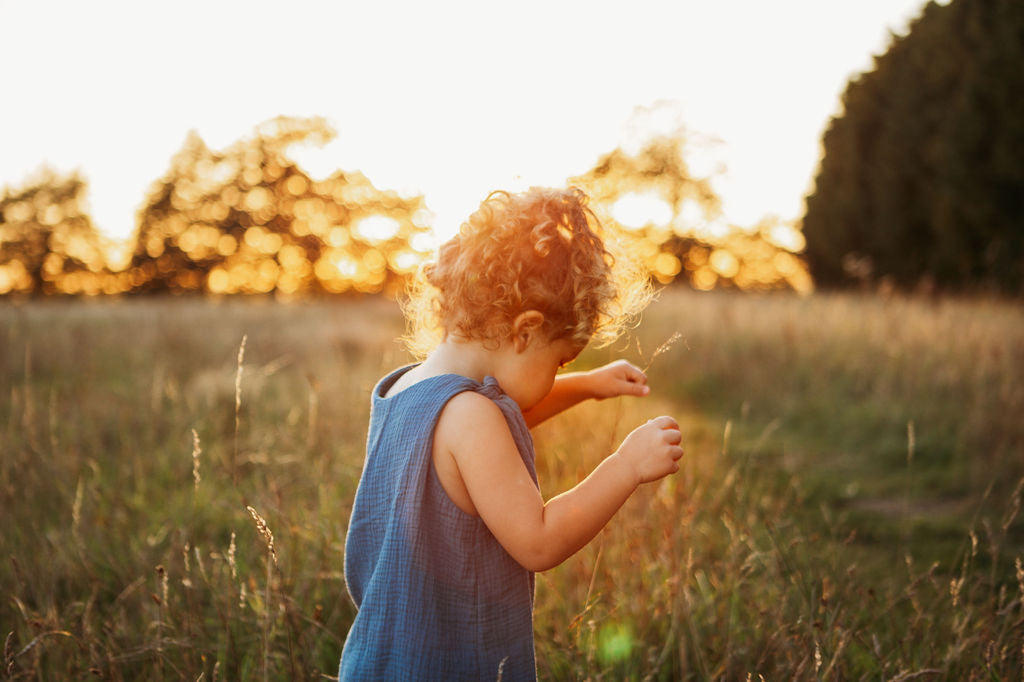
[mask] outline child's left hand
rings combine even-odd
[[[647,376],[639,369],[630,362],[621,359],[586,373],[593,399],[600,400],[624,395],[639,396],[647,396],[651,390],[647,385]]]

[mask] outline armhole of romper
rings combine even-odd
[[[428,452],[429,460],[429,470],[428,474],[441,492],[445,504],[461,516],[480,523],[484,523],[479,514],[475,515],[470,514],[457,505],[452,499],[441,481],[435,465],[433,453],[436,430],[442,415],[451,400],[460,394],[469,391],[475,392],[473,386],[467,386],[462,390],[455,392],[445,400],[444,404],[438,412],[431,429]],[[505,417],[506,425],[511,433],[511,427],[502,411],[502,416]]]

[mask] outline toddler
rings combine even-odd
[[[399,368],[380,380],[373,391],[366,457],[345,542],[345,579],[358,611],[344,644],[339,680],[536,680],[532,623],[534,573],[556,566],[591,541],[638,486],[676,472],[683,452],[678,424],[669,416],[658,417],[637,428],[577,486],[545,502],[538,487],[530,427],[584,400],[649,394],[645,374],[623,360],[591,371],[557,375],[590,341],[610,341],[649,298],[646,276],[623,277],[603,242],[600,226],[581,190],[534,189],[522,194],[492,193],[423,271],[405,310],[411,326],[410,346],[425,358],[421,363]]]

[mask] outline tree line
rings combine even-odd
[[[601,219],[616,226],[620,207],[631,200],[660,208],[622,231],[631,251],[660,283],[685,282],[698,288],[731,287],[742,289],[792,288],[804,292],[818,286],[874,285],[1024,293],[1024,4],[1018,0],[952,0],[947,6],[929,2],[905,35],[896,35],[871,70],[852,79],[842,96],[842,111],[831,120],[822,139],[823,154],[802,222],[794,226],[768,217],[752,227],[725,224],[711,178],[693,175],[687,163],[692,139],[684,128],[650,138],[634,153],[618,148],[600,157],[593,168],[567,180],[587,190]],[[300,142],[326,143],[334,133],[323,119],[278,118],[260,125],[252,135],[223,150],[210,150],[194,132],[172,159],[167,173],[152,185],[137,216],[135,238],[127,262],[111,263],[111,252],[84,209],[87,185],[82,177],[45,172],[22,187],[0,192],[0,294],[76,294],[181,292],[305,294],[398,291],[425,255],[422,236],[429,231],[431,217],[423,198],[377,189],[363,174],[340,170],[322,181],[311,178],[288,157],[287,146]]]
[[[874,60],[874,68],[849,82],[842,99],[842,113],[832,119],[823,138],[823,156],[802,225],[807,242],[806,257],[817,284],[835,287],[855,282],[953,290],[982,290],[1024,295],[1024,4],[1018,0],[952,0],[947,6],[929,2],[904,36],[893,35],[888,51]]]
[[[83,209],[87,183],[76,175],[61,176],[49,170],[20,190],[8,190],[0,199],[0,293],[72,294],[185,292],[294,294],[386,291],[396,289],[418,261],[415,236],[427,232],[429,225],[422,196],[403,196],[376,188],[362,173],[337,171],[325,180],[314,180],[287,157],[288,145],[303,142],[326,143],[334,133],[322,118],[296,119],[281,117],[257,126],[255,134],[221,151],[210,150],[196,133],[190,133],[164,176],[153,183],[139,212],[133,248],[127,263],[110,263],[110,244],[99,234]]]
[[[323,119],[279,118],[258,125],[254,134],[223,150],[211,150],[196,133],[190,133],[163,177],[153,183],[137,216],[137,227],[128,262],[112,263],[111,250],[84,209],[87,187],[83,178],[47,171],[21,189],[8,189],[0,198],[0,294],[98,294],[187,292],[302,295],[351,292],[398,292],[424,257],[431,216],[422,196],[405,196],[376,188],[362,173],[338,171],[322,181],[311,178],[287,156],[289,146],[298,143],[325,144],[335,133]],[[778,224],[738,230],[719,224],[717,231],[705,229],[720,218],[719,201],[708,178],[694,177],[686,163],[688,133],[680,129],[651,139],[633,155],[618,149],[600,158],[592,170],[568,180],[591,193],[593,207],[604,221],[616,226],[615,208],[622,198],[636,197],[668,208],[668,219],[648,218],[619,231],[631,251],[659,282],[686,281],[705,289],[717,286],[809,289],[810,280],[794,246],[780,242]]]

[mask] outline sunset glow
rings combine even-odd
[[[275,197],[266,185],[278,170],[234,158],[202,161],[193,183],[182,183],[168,200],[183,207],[221,186],[221,201],[203,203],[185,230],[169,221],[164,227],[180,233],[182,251],[198,258],[239,259],[249,253],[274,257],[278,270],[225,266],[208,274],[210,289],[226,291],[301,290],[315,273],[361,273],[376,282],[377,258],[319,259],[301,267],[279,231],[263,229],[273,215],[292,215],[295,236],[318,236],[329,249],[345,250],[352,235],[372,243],[396,234],[386,216],[366,217],[351,231],[308,195],[339,170],[354,171],[400,198],[423,196],[425,202],[411,222],[433,232],[410,234],[411,252],[384,256],[385,267],[406,271],[419,254],[451,235],[490,190],[562,185],[618,146],[628,149],[680,122],[710,142],[686,152],[695,176],[706,176],[722,204],[714,216],[693,200],[672,208],[644,190],[622,196],[611,215],[625,227],[656,226],[711,242],[724,239],[737,227],[751,234],[770,216],[779,216],[766,240],[777,248],[799,253],[802,237],[795,227],[818,157],[818,138],[849,75],[870,65],[870,55],[885,48],[888,30],[902,30],[922,0],[875,0],[844,7],[799,0],[769,5],[739,0],[695,6],[642,0],[626,10],[598,4],[525,5],[495,21],[486,8],[454,2],[440,6],[390,1],[350,6],[303,0],[287,8],[231,2],[181,5],[155,19],[144,5],[115,1],[87,4],[49,0],[0,6],[3,24],[18,27],[0,46],[5,63],[21,65],[8,76],[19,105],[6,108],[0,139],[0,183],[17,190],[42,163],[63,174],[79,168],[88,188],[76,201],[106,238],[105,259],[115,271],[125,266],[147,191],[193,129],[210,149],[226,149],[259,124],[282,114],[325,117],[337,131],[336,138],[286,139],[282,155],[304,172],[286,177]],[[60,290],[100,293],[147,281],[148,271],[96,278],[101,258],[74,238],[60,245],[82,263],[73,274],[52,260],[46,270]],[[72,207],[48,202],[37,214],[31,206],[9,205],[4,219],[56,225]],[[0,291],[20,291],[29,275],[15,264],[0,265]],[[238,233],[222,234],[214,227],[241,209],[255,220]],[[718,281],[734,269],[723,264],[722,271],[697,269],[694,282]],[[330,194],[331,201],[360,201],[358,185]],[[667,256],[654,264],[663,279],[678,268]],[[567,29],[587,36],[586,44],[563,40]],[[154,241],[140,246],[157,263],[160,248]],[[182,37],[205,47],[183,50]],[[118,22],[96,21],[99,15],[118,15]],[[245,189],[226,182],[239,174]]]

